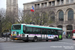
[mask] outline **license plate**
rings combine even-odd
[[[16,34],[13,34],[13,36],[16,36]]]
[[[16,41],[18,38],[15,38]]]

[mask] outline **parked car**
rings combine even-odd
[[[10,37],[11,33],[10,35],[10,32],[5,32],[7,33],[3,33],[3,37]]]

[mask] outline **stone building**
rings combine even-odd
[[[67,35],[70,34],[71,34],[72,30],[75,29],[75,0],[44,0],[42,1],[33,2],[29,3],[25,3],[23,4],[24,8],[24,12],[23,10],[24,14],[24,15],[29,12],[30,14],[30,10],[33,5],[35,9],[35,12],[39,12],[37,13],[42,14],[42,12],[46,12],[46,13],[50,14],[50,11],[54,13],[51,13],[55,15],[51,17],[53,17],[53,21],[55,21],[55,22],[48,24],[56,27],[59,27],[63,29],[66,33]]]
[[[12,17],[13,16],[16,20],[18,16],[18,0],[6,0],[6,15]]]

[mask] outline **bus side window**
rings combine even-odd
[[[35,28],[33,28],[33,34],[35,34]]]
[[[51,31],[49,30],[47,30],[47,34],[51,34]]]
[[[54,33],[52,29],[50,32],[52,33],[49,34],[53,34]]]
[[[41,29],[38,29],[38,34],[41,34]]]
[[[39,33],[43,34],[42,33],[42,30],[41,28]]]
[[[27,32],[28,33],[32,33],[32,28],[31,27],[27,27],[26,33]]]
[[[33,28],[33,32],[34,34],[38,34],[39,33],[39,29],[37,28]]]
[[[57,30],[54,30],[54,34],[57,35],[58,34]]]
[[[26,27],[26,33],[28,33],[28,27]]]
[[[46,29],[42,29],[42,34],[46,34]]]
[[[26,32],[26,28],[24,24],[23,26],[23,32],[25,33]]]

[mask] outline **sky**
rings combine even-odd
[[[18,7],[21,9],[23,9],[23,3],[27,3],[32,2],[37,0],[18,0]],[[0,10],[2,8],[6,9],[6,0],[0,0]]]

